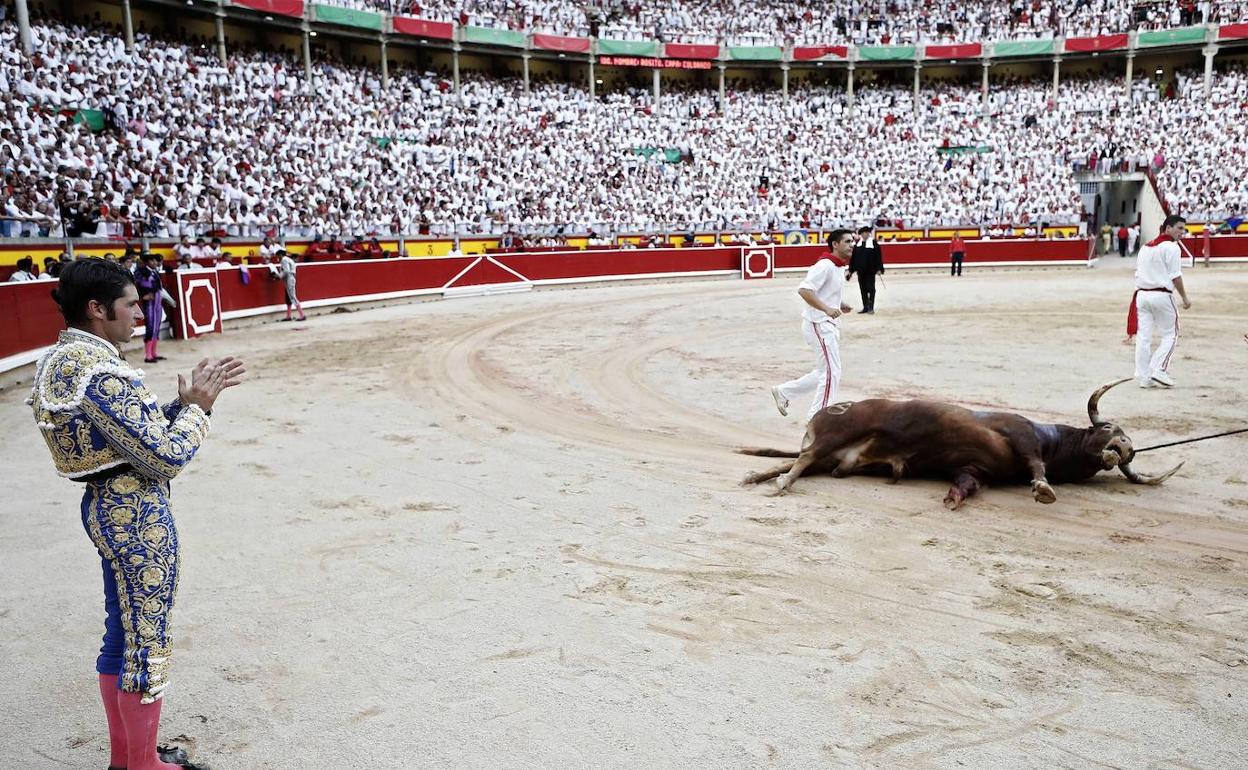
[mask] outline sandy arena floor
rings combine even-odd
[[[733,455],[736,445],[798,446],[802,426],[775,413],[767,386],[804,371],[811,357],[800,336],[795,275],[767,283],[713,281],[589,288],[405,305],[254,328],[163,349],[172,360],[149,370],[149,383],[165,398],[198,355],[243,354],[254,375],[220,401],[208,445],[174,488],[184,559],[175,630],[176,666],[161,731],[219,770],[263,768],[1244,768],[1248,763],[1248,437],[1227,438],[1143,455],[1135,464],[1146,473],[1188,461],[1163,488],[1132,487],[1119,474],[1060,488],[1056,505],[1036,505],[1025,488],[989,489],[955,513],[941,506],[947,483],[810,477],[784,498],[736,482],[774,461]],[[1012,409],[1034,418],[1084,425],[1089,391],[1132,370],[1132,350],[1121,343],[1131,274],[1115,257],[1095,270],[971,271],[965,276],[888,273],[875,317],[855,315],[843,324],[844,398],[921,396]],[[78,519],[79,486],[56,479],[19,387],[0,393],[0,463],[5,475],[0,537],[0,768],[104,768],[107,742],[92,666],[102,624],[99,563]],[[1248,425],[1248,269],[1188,270],[1194,308],[1183,315],[1173,392],[1118,387],[1101,405],[1141,445]]]

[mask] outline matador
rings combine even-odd
[[[70,326],[39,362],[29,403],[60,476],[85,484],[80,510],[83,525],[101,558],[106,616],[103,643],[95,665],[109,726],[111,750],[110,770],[147,770],[173,764],[190,766],[182,750],[156,750],[160,700],[168,684],[171,653],[170,619],[179,579],[179,543],[170,502],[170,481],[192,460],[210,430],[208,411],[230,375],[210,373],[206,360],[197,368],[189,388],[180,376],[180,397],[162,406],[143,382],[143,372],[125,363],[118,345],[142,317],[137,293],[128,272],[98,260],[81,260],[66,268],[55,295]],[[219,367],[241,374],[241,367],[217,363]]]

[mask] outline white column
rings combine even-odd
[[[990,61],[984,60],[982,64],[981,91],[981,103],[982,113],[986,116],[989,112],[989,79]]]
[[[726,64],[723,62],[718,62],[718,92],[720,113],[726,115],[727,111],[726,94]]]
[[[222,64],[227,63],[227,55],[224,28],[224,21],[226,14],[224,7],[224,0],[217,0],[217,7],[215,13],[215,25],[217,41],[218,56]]]
[[[846,93],[847,107],[847,117],[853,117],[855,102],[855,64],[849,63],[847,70],[847,89]]]
[[[383,33],[379,37],[381,60],[381,80],[383,90],[388,90],[389,86],[388,59],[388,39]]]
[[[656,110],[659,107],[661,95],[661,74],[659,68],[652,68],[653,78],[653,106]]]
[[[310,25],[308,21],[304,20],[301,25],[301,29],[303,38],[303,54],[305,74],[305,86],[307,93],[311,94],[315,92],[312,67],[310,38]]]
[[[523,70],[523,89],[525,94],[530,93],[530,66],[531,54],[527,53],[522,54]]]
[[[461,93],[460,82],[460,74],[459,55],[461,48],[457,42],[452,49],[452,65],[453,87],[453,92],[457,99],[459,98]]]
[[[27,0],[16,0],[16,13],[19,29],[19,37],[23,51],[29,56],[34,53],[33,42],[30,26]]]
[[[782,78],[782,96],[784,103],[788,104],[789,96],[789,87],[790,65],[786,62],[781,64]]]
[[[1210,45],[1204,49],[1205,64],[1204,73],[1204,95],[1207,99],[1211,94],[1214,61],[1214,57],[1218,51],[1217,45]]]
[[[134,46],[134,35],[132,14],[129,0],[123,0],[122,6],[123,16],[123,24],[126,50],[132,53]]]
[[[920,113],[920,76],[922,68],[922,64],[916,62],[913,66],[914,70],[913,87],[913,110],[916,115]]]
[[[1127,55],[1126,74],[1125,78],[1126,100],[1130,103],[1132,96],[1132,85],[1134,62],[1135,56],[1134,52],[1129,52]]]
[[[589,94],[591,98],[596,98],[596,89],[595,56],[592,52],[589,56],[588,66],[589,80]]]
[[[1056,103],[1058,98],[1060,83],[1060,71],[1061,57],[1056,55],[1053,59],[1052,97],[1052,100]]]

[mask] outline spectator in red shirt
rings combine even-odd
[[[965,243],[959,233],[955,232],[950,243],[951,271],[951,276],[961,276],[964,257],[966,249]]]
[[[314,261],[330,256],[330,250],[320,237],[316,236],[304,252],[304,261]]]

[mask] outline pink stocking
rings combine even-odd
[[[99,674],[99,689],[105,712],[109,731],[110,749],[110,756],[109,765],[113,768],[126,768],[128,762],[126,733],[119,709],[118,697],[120,693],[117,687],[117,675]]]

